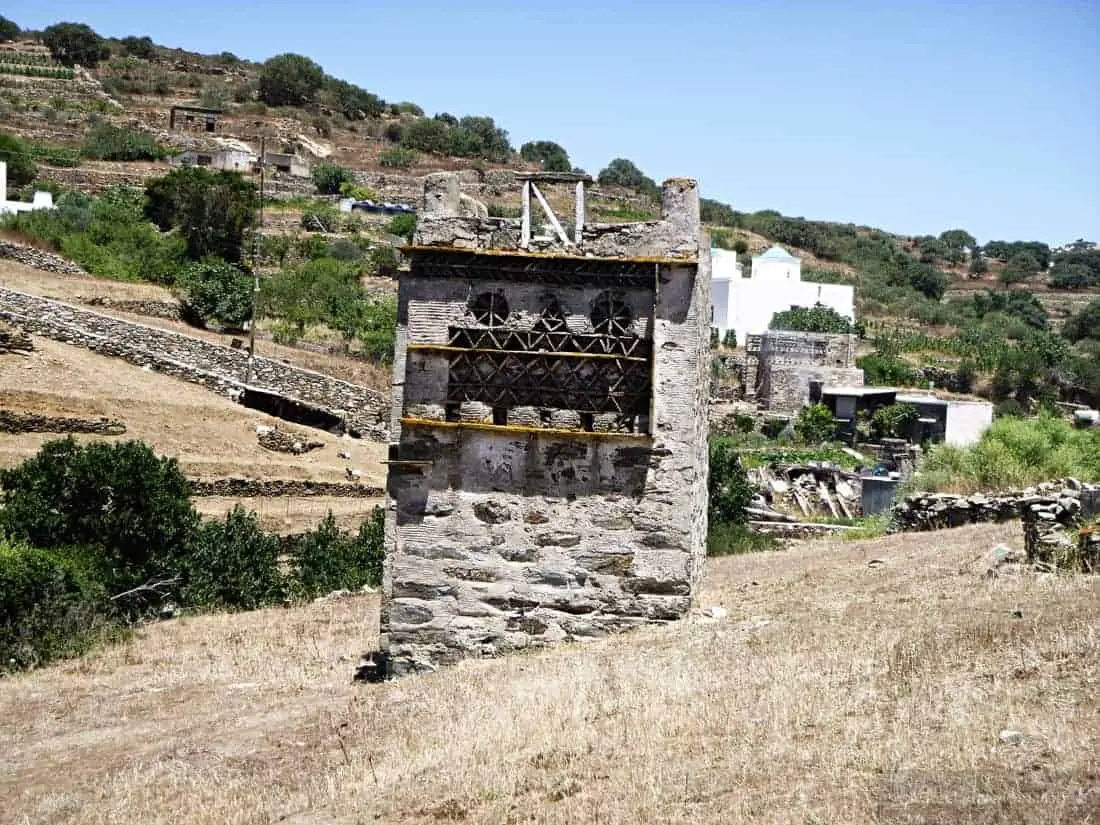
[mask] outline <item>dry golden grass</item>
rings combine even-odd
[[[613,825],[644,823],[1079,823],[1100,821],[1100,585],[1096,579],[1025,574],[985,580],[972,562],[995,541],[1020,542],[1013,528],[985,526],[859,542],[812,544],[773,554],[712,560],[700,604],[725,606],[729,616],[648,628],[611,639],[492,661],[471,661],[437,674],[380,685],[350,684],[355,656],[375,643],[377,602],[373,596],[240,615],[197,617],[149,627],[132,641],[89,658],[0,682],[0,823],[114,823],[352,825],[359,823],[566,823]],[[997,736],[1006,727],[1023,732],[1020,745],[1001,744]]]

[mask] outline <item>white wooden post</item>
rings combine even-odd
[[[585,189],[583,181],[578,181],[576,185],[575,196],[575,242],[578,246],[582,244],[585,219]]]
[[[532,184],[529,180],[525,180],[522,187],[522,213],[521,236],[520,246],[525,249],[529,246],[531,238],[531,194]]]
[[[563,244],[567,246],[572,245],[568,237],[554,213],[542,194],[538,187],[531,183],[530,185],[533,192],[541,207],[545,213]]]

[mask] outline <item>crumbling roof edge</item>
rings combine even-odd
[[[699,259],[695,256],[674,257],[666,256],[601,256],[555,252],[534,251],[518,249],[475,249],[460,247],[437,245],[405,245],[398,248],[403,254],[411,254],[420,252],[437,253],[463,253],[473,255],[487,255],[491,256],[586,261],[627,262],[677,265],[698,265]]]

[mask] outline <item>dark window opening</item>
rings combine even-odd
[[[456,422],[460,421],[460,403],[447,403],[444,405],[445,415],[445,421],[450,422]]]
[[[632,334],[633,314],[627,304],[619,296],[605,291],[592,303],[590,316],[595,330],[598,334],[625,336]]]
[[[594,432],[594,414],[582,412],[579,415],[581,429],[586,432]]]
[[[507,408],[499,407],[494,407],[492,410],[492,414],[493,424],[497,426],[504,426],[508,424],[508,412]]]
[[[503,294],[498,291],[480,293],[471,299],[468,306],[470,311],[479,324],[491,327],[502,325],[507,319],[509,315],[509,305]]]

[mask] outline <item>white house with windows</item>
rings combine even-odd
[[[848,285],[824,284],[801,281],[801,260],[777,245],[752,258],[751,269],[747,277],[733,250],[711,249],[712,262],[711,297],[712,309],[711,326],[718,329],[719,338],[723,338],[728,330],[734,330],[738,345],[744,345],[747,336],[764,333],[776,313],[796,307],[811,307],[818,303],[832,308],[841,315],[854,319],[854,288]]]

